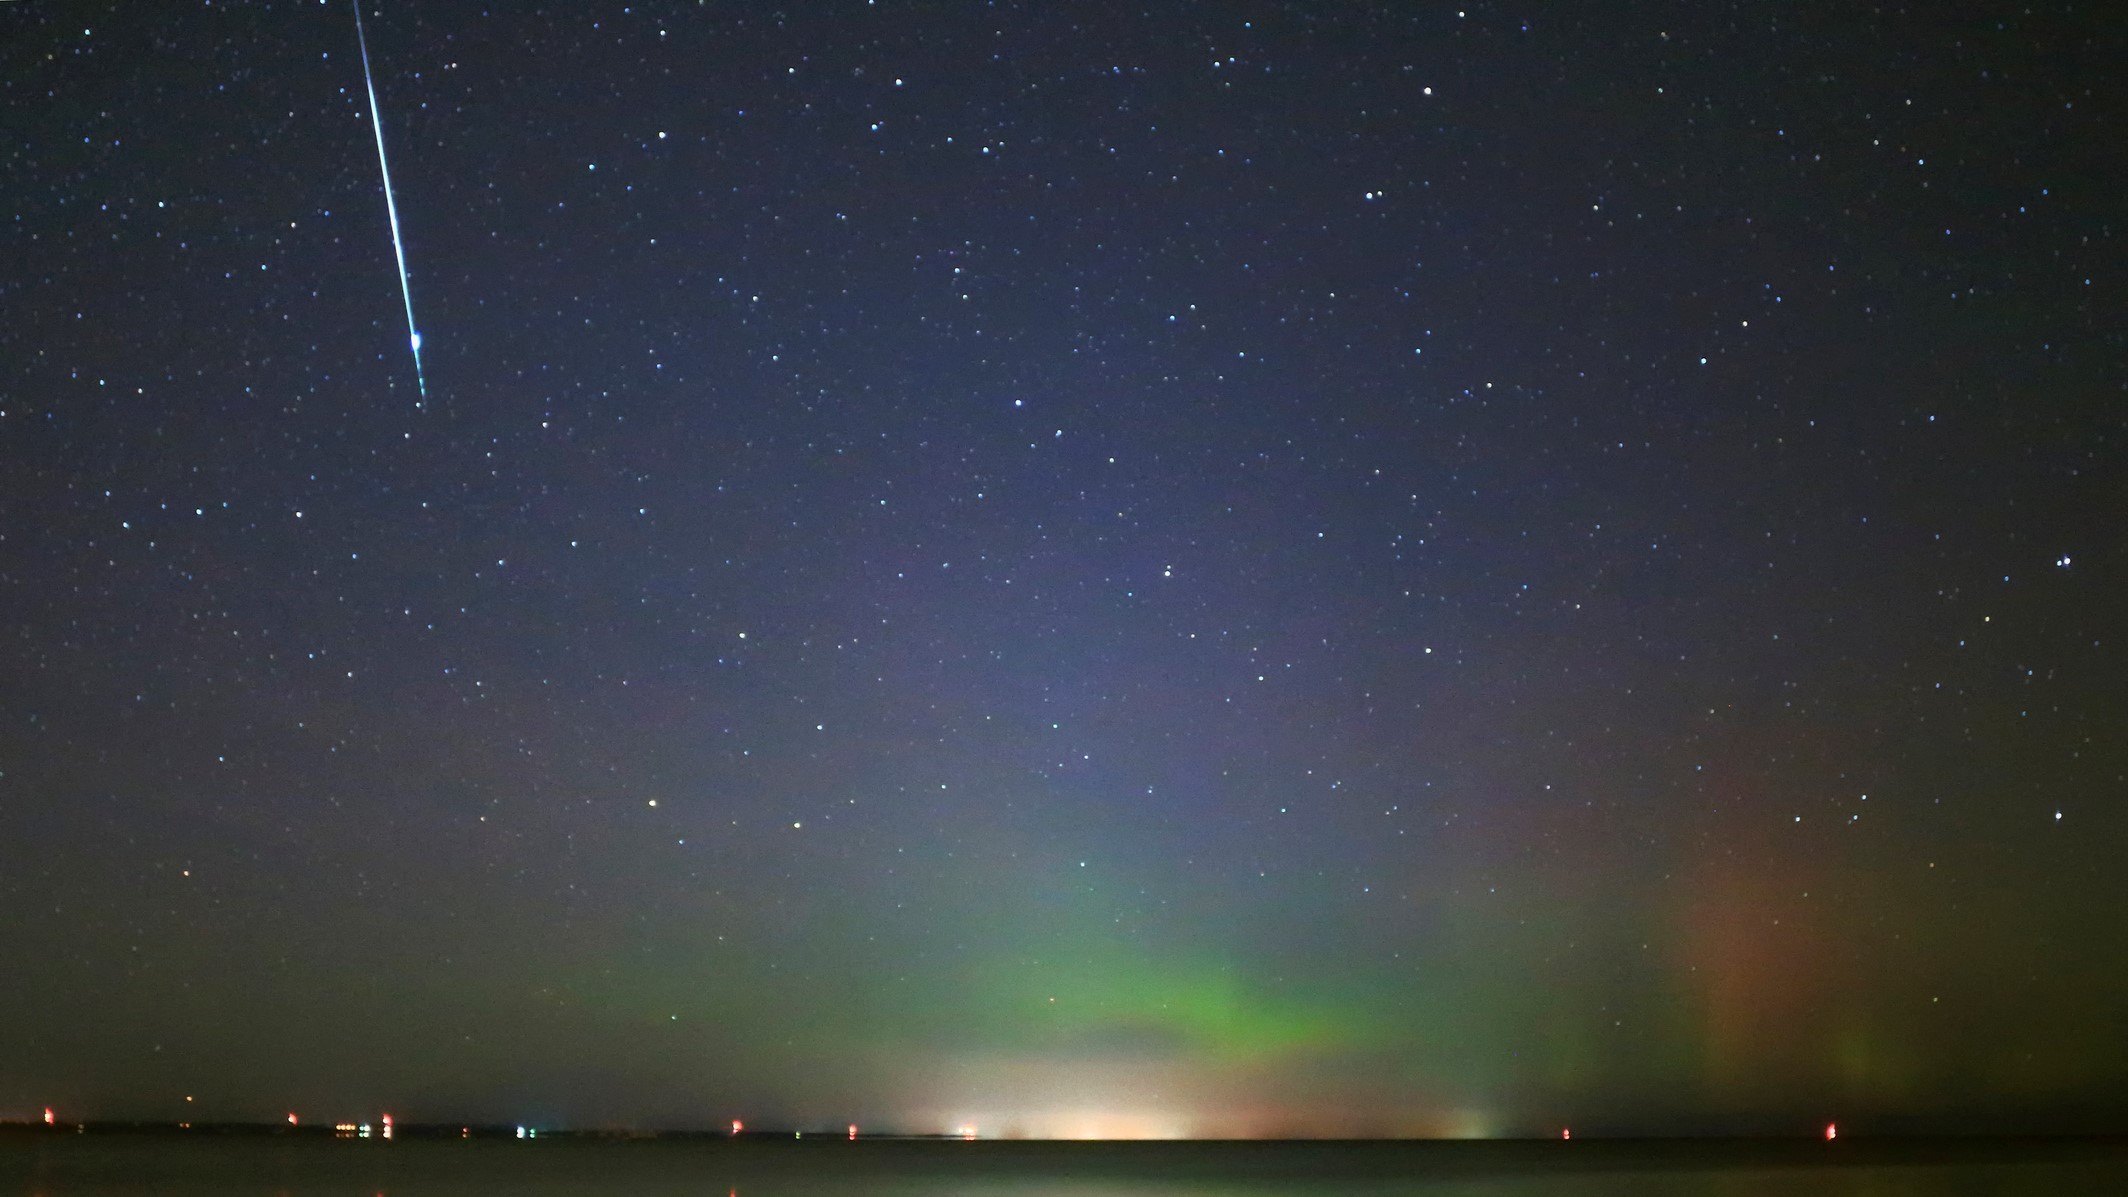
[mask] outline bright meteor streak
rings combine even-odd
[[[375,134],[392,238],[405,307],[418,389],[424,404],[426,393],[420,355],[422,339],[415,322],[409,280],[386,154],[380,114],[360,12],[361,0],[353,0],[356,25],[368,96],[370,117]]]

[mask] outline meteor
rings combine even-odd
[[[353,0],[355,20],[369,103],[369,114],[375,135],[391,233],[409,331],[410,345],[417,381],[417,388],[424,404],[426,393],[420,354],[422,339],[415,322],[410,286],[396,206],[386,156],[383,130],[361,16],[361,0]]]

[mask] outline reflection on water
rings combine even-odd
[[[1610,1197],[1620,1195],[1743,1197],[1937,1197],[2128,1193],[2128,1142],[1840,1142],[1837,1148],[1796,1143],[1617,1143],[1113,1144],[861,1142],[796,1146],[691,1141],[472,1143],[41,1136],[0,1141],[0,1194],[64,1197],[253,1194],[263,1197],[473,1197],[486,1194],[735,1197],[1379,1197],[1394,1193],[1446,1197]]]

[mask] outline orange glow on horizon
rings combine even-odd
[[[55,1122],[54,1110],[50,1107],[45,1107],[43,1111],[43,1120],[46,1125],[53,1125]]]

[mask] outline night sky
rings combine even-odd
[[[2128,1109],[2128,374],[2122,25],[2079,5],[1200,3],[377,3],[363,12],[428,390],[417,382],[350,3],[18,3],[0,21],[0,1117],[481,1120],[557,1125],[791,1125],[1016,1134],[1458,1134],[2113,1126]]]

